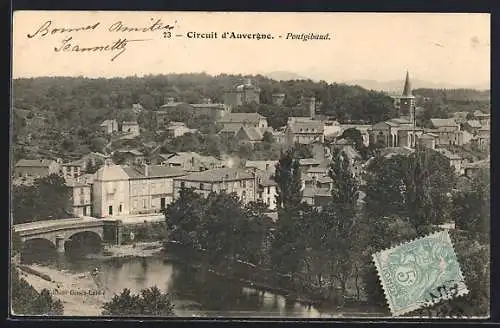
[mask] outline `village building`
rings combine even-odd
[[[252,104],[250,103],[260,104],[260,92],[261,92],[260,88],[252,84],[251,80],[247,79],[245,83],[236,86],[233,90],[227,91],[224,95],[224,104],[228,105],[233,108],[239,106],[246,104]]]
[[[490,159],[489,155],[486,159],[470,163],[468,163],[464,164],[463,169],[464,167],[464,175],[467,177],[472,179],[476,177],[479,171],[484,170],[490,171]]]
[[[253,161],[248,159],[245,163],[245,169],[249,169],[253,168],[257,169],[261,171],[269,172],[273,174],[275,174],[274,173],[276,169],[276,165],[278,164],[278,160],[262,160],[258,161],[258,160]]]
[[[433,128],[430,132],[437,135],[436,144],[439,145],[463,145],[463,134],[460,130],[460,126],[453,118],[447,119],[441,119],[433,118],[430,120]]]
[[[273,93],[272,96],[272,100],[273,104],[279,106],[283,105],[283,103],[286,97],[286,94],[284,93]]]
[[[146,159],[144,154],[138,150],[136,149],[127,149],[123,150],[119,150],[115,151],[116,154],[122,158],[123,158],[123,162],[119,164],[134,165],[141,165],[146,163]]]
[[[129,214],[136,214],[158,213],[174,200],[173,185],[173,179],[188,174],[185,171],[175,168],[159,165],[144,165],[141,167],[123,167],[129,178]]]
[[[475,135],[478,133],[482,126],[480,122],[477,120],[469,120],[463,123],[463,125],[464,130],[465,130],[474,135]]]
[[[436,140],[438,136],[436,134],[428,133],[424,133],[418,137],[418,142],[419,146],[431,149],[435,149],[436,145]]]
[[[53,174],[59,174],[60,170],[60,163],[54,160],[44,159],[21,159],[15,164],[13,172],[15,178],[25,178],[34,179],[44,177]]]
[[[174,178],[174,193],[176,198],[182,188],[193,188],[193,190],[206,198],[212,192],[218,193],[223,191],[227,193],[235,193],[242,201],[245,204],[256,200],[256,192],[258,188],[256,174],[245,171],[245,170],[233,168],[220,168],[194,173],[182,177]]]
[[[129,201],[129,176],[120,165],[115,165],[108,162],[96,172],[92,186],[92,190],[93,206],[92,205],[93,216],[100,218],[116,216],[121,216],[130,214]]]
[[[123,121],[122,123],[122,127],[121,131],[124,133],[126,133],[129,138],[134,138],[140,135],[140,129],[138,123],[135,121]]]
[[[195,115],[203,116],[207,116],[214,119],[219,119],[231,112],[231,106],[221,103],[212,103],[211,99],[205,97],[201,103],[189,104],[193,109],[195,111]]]
[[[455,154],[446,149],[442,148],[437,148],[436,151],[446,158],[449,164],[452,168],[454,168],[455,172],[459,175],[463,174],[463,167],[466,162],[466,159],[462,156],[458,154]]]
[[[81,171],[82,172],[87,172],[89,169],[94,168],[98,169],[99,167],[103,166],[106,160],[109,159],[109,156],[96,152],[92,152],[83,156],[79,159],[71,163],[80,165]]]
[[[184,122],[170,122],[166,129],[165,130],[168,137],[172,138],[176,138],[184,135],[188,133],[195,133],[199,130],[195,129],[191,129],[186,126]]]
[[[118,132],[118,125],[117,121],[113,119],[114,120],[107,120],[103,121],[100,125],[100,128],[103,133],[107,135],[110,135],[115,133]]]
[[[475,120],[478,120],[481,125],[490,125],[491,115],[492,114],[484,113],[480,110],[476,110],[475,112],[474,110],[473,116]]]
[[[250,126],[248,126],[242,125],[238,131],[235,135],[236,140],[240,142],[246,142],[252,144],[263,141],[263,134],[260,129]]]
[[[82,164],[78,161],[75,161],[67,163],[62,163],[60,166],[60,171],[63,177],[67,180],[73,180],[78,178],[82,173]]]
[[[242,125],[256,128],[261,129],[265,129],[269,126],[266,118],[258,113],[229,113],[217,121],[222,124],[224,128],[235,128],[239,129]]]
[[[316,142],[320,143],[324,143],[324,124],[322,121],[308,120],[297,120],[296,118],[289,121],[285,130],[286,142],[288,145],[292,145],[296,143],[303,144],[311,144]]]
[[[173,167],[189,172],[196,172],[214,169],[217,168],[221,168],[224,166],[224,162],[212,156],[203,156],[195,152],[177,152],[164,161],[162,164],[169,167]]]
[[[92,215],[92,204],[93,200],[92,195],[92,185],[84,181],[82,182],[77,179],[66,180],[66,186],[71,189],[71,194],[72,214],[76,217],[83,217]]]

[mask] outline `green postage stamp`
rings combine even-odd
[[[399,316],[417,309],[434,304],[442,300],[467,294],[468,292],[448,231],[442,231],[372,254],[390,310],[393,316]]]

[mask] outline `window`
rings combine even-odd
[[[146,208],[146,201],[144,198],[143,203],[143,208]]]
[[[245,188],[247,187],[246,182],[246,180],[243,180],[242,183],[242,187]]]
[[[204,184],[202,183],[200,183],[200,190],[204,190]]]
[[[267,188],[267,193],[270,194],[271,192],[271,188],[269,185]]]
[[[271,205],[271,199],[269,196],[267,199],[267,204],[270,205]]]
[[[185,182],[183,181],[182,180],[180,184],[181,188],[184,188],[185,186]]]
[[[119,207],[119,211],[121,214],[122,210],[122,204],[120,204]]]

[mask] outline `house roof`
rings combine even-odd
[[[299,165],[320,165],[321,163],[322,162],[314,158],[302,158],[304,159],[299,159]]]
[[[307,134],[323,134],[324,132],[324,125],[322,121],[306,121],[308,122],[302,121],[295,122],[291,123],[290,122],[289,126],[292,133]]]
[[[423,139],[434,140],[436,137],[436,135],[428,133],[425,133],[423,134],[419,136],[418,135],[418,139]]]
[[[123,120],[122,125],[137,125],[139,124],[135,121],[124,121]]]
[[[145,155],[141,152],[135,149],[130,149],[132,150],[117,150],[117,152],[122,153],[129,153],[135,156],[141,156]]]
[[[393,118],[389,120],[386,122],[390,122],[400,124],[411,124],[412,122],[407,119],[403,118]]]
[[[312,167],[307,170],[307,173],[323,173],[327,174],[329,170],[328,168],[324,167]]]
[[[171,103],[167,103],[159,107],[162,108],[171,108],[176,107],[183,104],[187,104],[183,102],[169,102]]]
[[[481,112],[483,111],[477,110],[475,111],[474,111],[473,115],[476,117],[488,117],[491,115],[489,114]]]
[[[330,196],[331,194],[329,188],[309,187],[305,187],[303,191],[303,197],[308,198],[312,198],[315,196]]]
[[[231,133],[235,134],[236,133],[240,130],[243,125],[242,124],[240,125],[235,126],[233,125],[225,125],[222,130],[218,132],[220,133]]]
[[[238,132],[238,134],[242,132],[239,131],[243,131],[243,133],[245,133],[250,141],[259,141],[263,139],[263,136],[259,129],[258,129],[254,127],[246,126],[242,126]]]
[[[401,155],[406,156],[414,152],[410,149],[405,147],[387,147],[380,150],[381,155],[387,158],[389,158],[396,155]]]
[[[343,147],[342,147],[341,151],[345,153],[346,154],[348,158],[353,159],[360,159],[361,157],[361,155],[351,146],[347,145]]]
[[[224,123],[252,123],[256,124],[261,120],[266,118],[258,113],[229,113],[225,115],[219,120],[219,122]]]
[[[448,119],[432,118],[430,120],[433,126],[437,128],[442,127],[455,127],[458,125],[455,120],[456,119],[450,118]]]
[[[324,176],[322,177],[318,177],[316,181],[319,183],[332,183],[333,181],[334,180],[330,177],[328,176]]]
[[[437,149],[437,151],[449,159],[454,160],[462,159],[462,156],[453,153],[446,149]]]
[[[470,127],[475,128],[480,128],[482,126],[478,120],[469,120],[466,122]]]
[[[470,163],[465,164],[464,167],[465,168],[469,169],[472,168],[490,168],[491,163],[489,158],[486,159]]]
[[[199,104],[189,104],[194,108],[205,108],[220,109],[224,109],[225,107],[225,105],[221,103],[209,103],[205,104],[201,103]]]
[[[22,159],[18,161],[15,166],[18,167],[48,167],[54,163],[55,163],[55,161],[46,159],[38,159],[34,160],[26,159]]]
[[[138,167],[122,167],[131,179],[152,178],[157,177],[155,178],[164,177],[176,177],[183,176],[187,174],[187,172],[176,168],[160,165],[147,165],[148,174],[147,176],[145,175],[146,171],[146,166]]]
[[[159,154],[155,156],[159,157],[164,160],[167,160],[172,157],[176,155],[174,154]]]
[[[115,124],[117,123],[116,120],[105,120],[99,125],[102,126],[106,126],[110,124]]]
[[[253,175],[250,173],[244,170],[233,168],[215,168],[217,169],[205,170],[207,171],[196,172],[181,178],[180,179],[187,181],[212,182],[233,181],[238,180],[253,179]]]
[[[106,181],[115,181],[128,180],[129,176],[128,175],[120,165],[106,165],[102,167],[95,173],[95,179],[93,180]]]

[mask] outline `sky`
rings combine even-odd
[[[100,11],[78,12],[18,11],[13,14],[13,77],[60,76],[119,77],[135,75],[201,72],[215,75],[220,73],[253,74],[280,71],[292,72],[309,78],[335,82],[364,79],[382,81],[401,80],[408,69],[414,79],[458,85],[486,84],[490,82],[490,14],[374,13],[215,13],[193,12],[106,12]],[[147,40],[126,43],[124,52],[112,61],[111,58],[122,50],[83,52],[55,50],[67,45],[67,50],[74,49],[74,45],[85,48],[110,45],[123,38]],[[165,29],[146,32],[127,32],[109,31],[110,27],[147,27],[157,20],[173,26],[170,38],[166,38]],[[220,39],[223,32],[272,34],[273,40]],[[330,40],[286,40],[287,33],[299,34],[304,33],[329,34]],[[187,32],[203,33],[218,32],[218,39],[199,39],[187,38]],[[62,31],[53,29],[86,27],[97,24],[94,28],[83,31]]]

